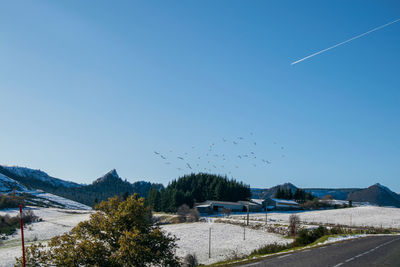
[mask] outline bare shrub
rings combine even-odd
[[[180,222],[186,222],[186,216],[190,213],[190,209],[188,205],[184,204],[180,206],[177,211],[177,214]]]
[[[300,219],[298,215],[294,214],[291,214],[289,218],[289,226],[288,226],[290,234],[293,234],[298,231],[300,223]]]
[[[321,199],[326,200],[333,200],[334,199],[332,195],[326,195]]]
[[[222,215],[223,214],[228,217],[229,216],[231,215],[232,211],[232,210],[228,208],[224,208],[222,211]]]
[[[189,222],[195,222],[199,221],[199,219],[200,217],[198,212],[197,209],[194,208],[190,210],[188,215],[186,217],[186,221]]]
[[[190,254],[188,254],[184,257],[183,264],[182,266],[185,267],[194,267],[198,266],[198,261],[196,256],[193,252],[193,254],[188,253]]]
[[[185,204],[184,204],[178,208],[177,213],[179,222],[196,222],[198,221],[200,216],[199,215],[197,209],[191,209]]]
[[[244,257],[238,252],[237,248],[236,250],[231,250],[231,251],[228,257],[226,258],[229,260],[234,260],[234,261],[242,259]]]
[[[25,204],[24,197],[19,196],[14,193],[12,195],[0,194],[0,209],[11,208],[18,208],[20,203],[24,208],[24,202]]]

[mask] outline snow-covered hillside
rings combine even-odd
[[[30,194],[35,197],[32,199],[35,199],[45,203],[51,206],[66,209],[88,210],[92,210],[92,208],[88,206],[78,202],[45,192],[35,191],[29,191]]]
[[[10,193],[15,190],[16,194],[25,194],[26,198],[25,200],[27,204],[60,208],[73,209],[87,210],[91,210],[91,207],[88,206],[69,199],[64,198],[56,195],[44,192],[40,190],[30,190],[26,187],[18,182],[0,173],[0,193],[6,193],[4,194]]]
[[[14,189],[18,191],[27,191],[28,189],[24,186],[22,185],[18,182],[0,173],[0,193],[8,193],[13,191]]]
[[[36,170],[24,167],[14,166],[10,166],[0,165],[3,168],[14,175],[27,178],[40,180],[41,181],[46,182],[54,186],[75,187],[77,187],[82,186],[76,183],[72,182],[65,181],[60,179],[49,176],[48,174],[40,170]]]

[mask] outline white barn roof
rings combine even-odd
[[[271,200],[276,201],[274,202],[281,203],[294,205],[298,205],[298,203],[292,200],[279,199],[275,198],[271,198]]]

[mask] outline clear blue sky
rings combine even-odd
[[[215,143],[213,152],[227,155],[226,163],[216,156],[212,162],[215,172],[231,176],[257,187],[266,187],[289,181],[301,187],[365,187],[379,182],[400,193],[400,154],[400,22],[293,66],[291,62],[400,17],[399,1],[164,1],[97,1],[2,1],[0,5],[0,164],[25,166],[44,170],[53,176],[87,184],[114,167],[128,181],[145,180],[165,183],[190,171],[176,156],[182,156],[196,170],[208,167],[204,157],[210,144]],[[270,165],[241,160],[236,155],[256,153],[257,158],[271,161]],[[172,165],[168,165],[152,151],[161,152]],[[237,146],[232,143],[234,139],[240,141]]]

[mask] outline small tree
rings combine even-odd
[[[289,218],[289,227],[288,225],[289,230],[292,235],[299,230],[300,220],[299,216],[295,214],[291,214]]]
[[[198,212],[196,208],[190,209],[188,205],[184,204],[178,208],[177,213],[179,221],[180,222],[193,222],[198,221],[199,217],[199,216]]]
[[[323,198],[323,200],[333,200],[334,199],[332,195],[325,195]]]
[[[196,208],[192,208],[194,209],[190,209],[190,211],[188,215],[186,217],[186,221],[189,222],[195,222],[199,221],[199,219],[200,217],[198,212]]]
[[[183,267],[194,267],[198,266],[198,262],[197,258],[195,254],[187,254],[184,259],[183,263]]]
[[[178,208],[177,213],[179,220],[179,222],[186,222],[186,218],[189,213],[190,213],[190,209],[188,205],[184,204],[182,205]]]
[[[26,249],[27,266],[108,266],[112,267],[133,266],[141,267],[148,266],[179,266],[178,260],[174,254],[175,244],[175,238],[165,234],[157,227],[153,226],[150,208],[144,205],[144,199],[135,194],[128,197],[124,202],[118,197],[111,198],[107,201],[102,201],[97,207],[98,211],[90,216],[88,221],[81,222],[68,233],[52,238],[46,246],[40,243],[32,245]],[[23,258],[18,258],[15,266],[21,266]]]

